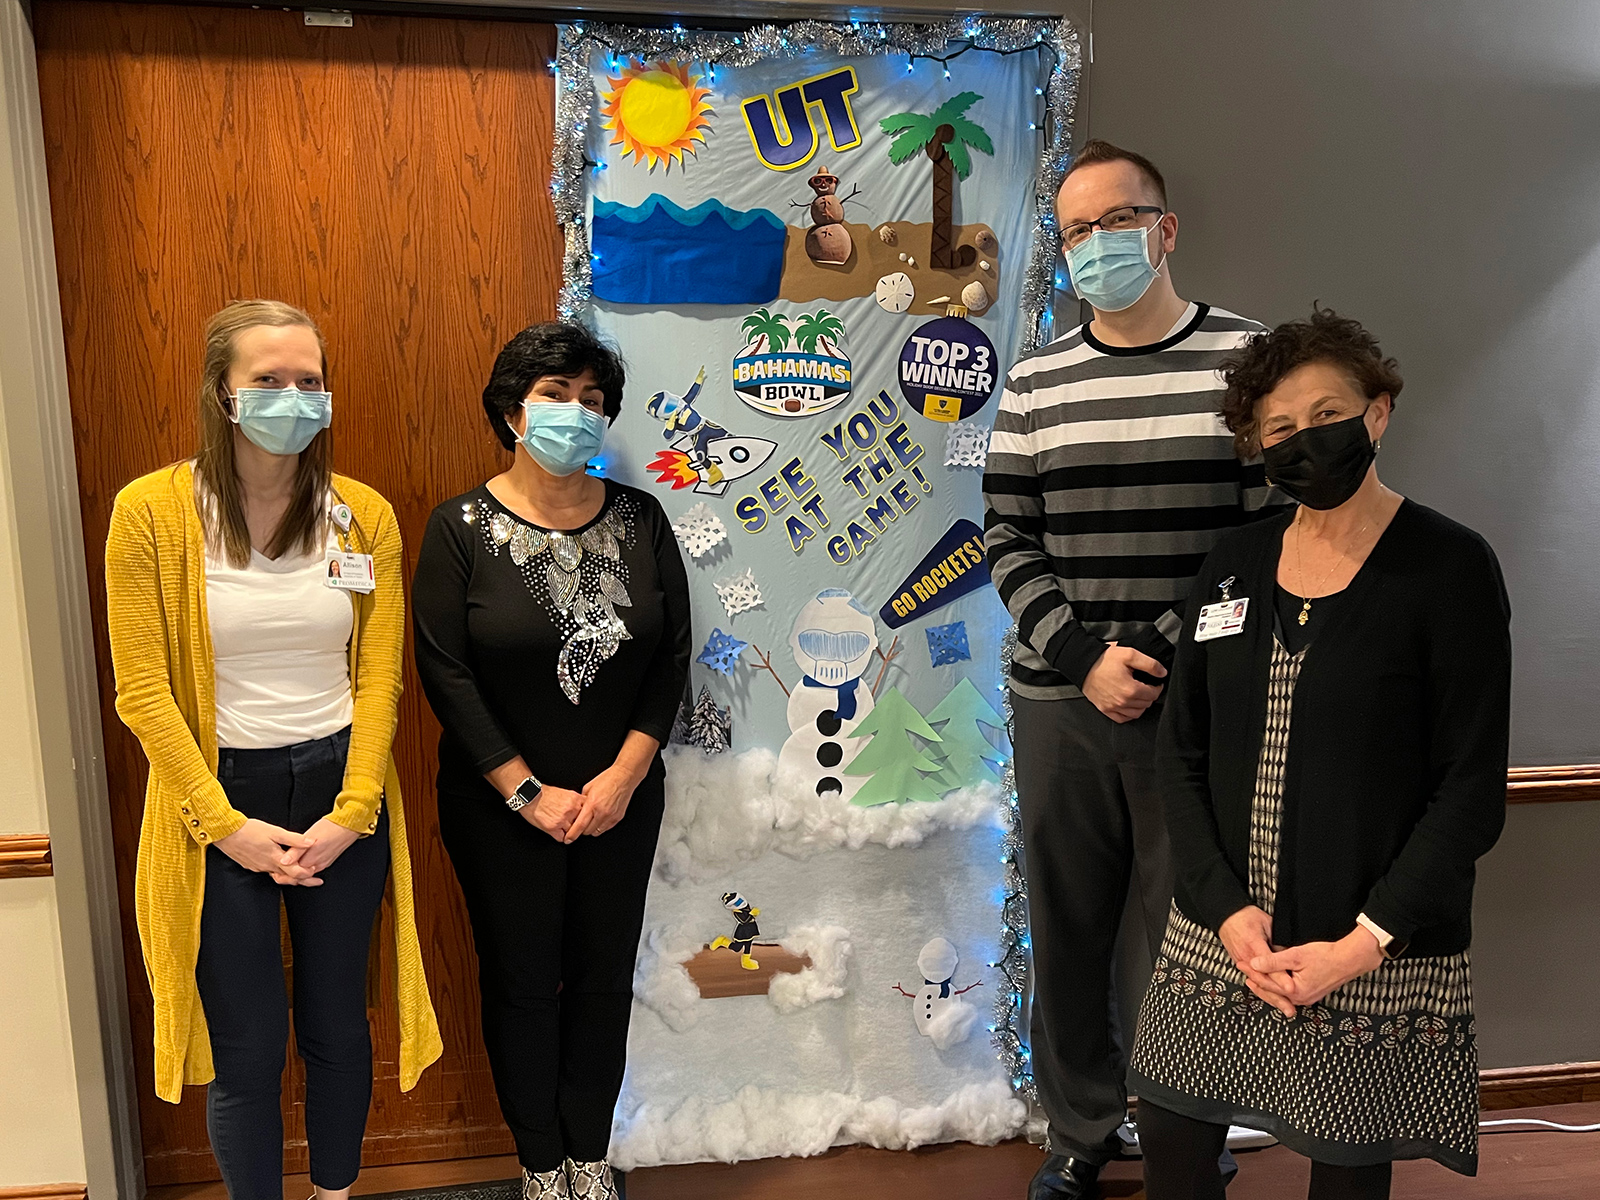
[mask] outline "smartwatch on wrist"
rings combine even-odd
[[[523,808],[538,801],[543,789],[543,784],[534,776],[530,774],[527,778],[520,783],[511,796],[506,799],[505,804],[514,812],[519,811]]]

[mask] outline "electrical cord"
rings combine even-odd
[[[1480,1132],[1485,1133],[1516,1131],[1506,1127],[1517,1126],[1533,1126],[1560,1132],[1577,1133],[1591,1133],[1600,1132],[1600,1123],[1585,1125],[1567,1125],[1541,1119],[1528,1118],[1499,1119],[1480,1122]]]

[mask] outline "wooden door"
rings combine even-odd
[[[150,998],[133,918],[133,868],[147,763],[116,714],[104,623],[103,547],[115,492],[134,477],[192,453],[203,321],[231,298],[263,296],[300,304],[320,322],[329,342],[338,469],[377,487],[399,511],[410,569],[430,508],[486,478],[503,463],[478,401],[496,350],[518,328],[553,316],[561,250],[547,189],[553,121],[553,28],[530,23],[356,16],[353,29],[306,28],[300,12],[36,0],[34,10],[52,207],[98,662],[145,1156],[151,1185],[218,1178],[206,1139],[203,1088],[190,1088],[176,1108],[153,1095]],[[392,973],[380,977],[372,1004],[377,1079],[364,1156],[369,1165],[509,1151],[480,1041],[476,969],[463,907],[438,835],[433,789],[438,728],[423,697],[408,653],[396,751],[406,799],[423,955],[446,1051],[409,1095],[399,1092]],[[290,1170],[306,1169],[301,1074],[292,1055],[284,1104]]]

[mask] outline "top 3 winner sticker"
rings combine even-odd
[[[952,423],[972,416],[990,400],[997,382],[996,354],[992,343],[978,327],[961,317],[941,317],[923,324],[907,340],[900,354],[900,389],[913,408],[929,419]]]

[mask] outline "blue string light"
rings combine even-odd
[[[1030,939],[1026,914],[1027,890],[1018,859],[1022,846],[1021,821],[1014,766],[1009,760],[1004,767],[1003,784],[1005,831],[1002,840],[1003,888],[1000,960],[990,965],[1000,971],[1008,986],[997,996],[991,1042],[999,1052],[1015,1091],[1032,1102],[1038,1099],[1031,1067],[1031,1053],[1021,1034],[1021,1017],[1030,974]],[[1000,660],[1002,680],[1008,679],[1017,638],[1014,625],[1002,637]],[[1014,739],[1014,723],[1010,690],[1002,683],[1003,697],[1002,706],[1008,739]]]

